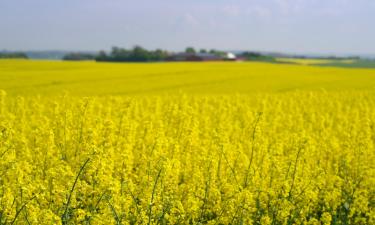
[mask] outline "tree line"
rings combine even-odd
[[[102,51],[95,57],[96,61],[102,61],[123,62],[151,62],[164,61],[168,58],[169,54],[167,51],[159,49],[153,50],[148,50],[140,46],[136,46],[131,49],[126,49],[117,47],[113,47],[110,53],[108,55],[106,52]]]
[[[180,54],[196,55],[199,54],[209,54],[222,57],[226,55],[226,52],[212,49],[210,50],[203,49],[197,50],[192,47],[187,47],[184,52],[180,53],[174,53],[164,50],[160,49],[152,50],[148,50],[142,47],[137,45],[130,49],[123,48],[117,47],[112,47],[110,52],[101,51],[97,54],[79,53],[70,53],[64,56],[63,60],[71,60],[75,61],[84,60],[95,60],[101,62],[152,62],[173,61],[173,56]]]
[[[6,59],[4,58],[15,59],[28,59],[28,57],[25,53],[19,52],[0,52],[0,59]]]

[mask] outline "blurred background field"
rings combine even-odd
[[[99,63],[91,61],[81,62],[49,61],[7,60],[0,60],[0,88],[6,91],[10,95],[59,95],[63,93],[80,96],[121,95],[147,95],[154,94],[159,95],[179,93],[200,94],[241,94],[265,92],[273,93],[297,90],[324,90],[328,91],[349,90],[375,90],[375,70],[360,68],[342,68],[329,66],[332,61],[306,60],[289,60],[300,64],[274,64],[258,62],[221,62],[199,63],[186,62],[180,63]],[[325,66],[306,66],[315,63],[323,64]],[[345,64],[350,62],[341,62]]]

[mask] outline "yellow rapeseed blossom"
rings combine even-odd
[[[267,87],[257,86],[257,92],[247,94],[249,82],[244,84],[235,80],[257,71],[264,71],[265,78],[278,68],[284,68],[285,77],[301,85],[309,85],[296,76],[298,67],[255,64],[234,64],[197,64],[177,64],[172,67],[189,71],[193,74],[208,71],[206,77],[184,77],[190,85],[184,86],[186,92],[170,95],[152,94],[152,90],[165,90],[158,74],[167,70],[159,64],[142,67],[138,65],[95,65],[98,72],[113,71],[118,74],[124,68],[153,81],[144,86],[131,87],[128,95],[100,95],[110,90],[94,81],[107,82],[96,77],[80,90],[75,90],[74,82],[81,82],[67,72],[67,90],[73,90],[73,94],[58,95],[54,86],[41,90],[38,97],[28,85],[22,91],[18,85],[9,85],[9,93],[0,90],[0,224],[371,224],[375,224],[375,94],[369,75],[371,71],[359,71],[359,76],[366,85],[357,83],[347,90],[342,82],[337,90],[327,84],[328,90],[284,90],[275,83],[270,83],[274,91],[260,91]],[[338,77],[319,77],[319,69],[303,66],[312,85],[320,79],[327,83]],[[177,78],[164,73],[170,80],[164,85],[181,86]],[[348,80],[354,79],[346,70],[326,69],[339,73]],[[56,76],[54,69],[60,65],[51,62],[45,70]],[[75,65],[84,71],[92,63],[83,63]],[[25,61],[25,68],[32,71],[34,64]],[[123,76],[131,80],[136,78],[124,72]],[[96,87],[98,95],[87,94]],[[208,83],[215,83],[210,90],[205,90]],[[224,86],[229,93],[217,93]],[[225,75],[229,71],[233,72],[233,79]],[[138,91],[149,94],[131,96]],[[28,89],[31,95],[21,94]],[[84,72],[81,79],[89,79]],[[255,84],[261,78],[254,76]],[[197,88],[198,95],[191,94]],[[243,90],[236,93],[232,90]]]

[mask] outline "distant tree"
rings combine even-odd
[[[155,50],[154,52],[152,52],[151,56],[153,61],[162,61],[166,59],[169,55],[168,52],[164,51],[160,49]]]
[[[107,57],[108,57],[105,51],[100,51],[96,58],[95,57],[96,61],[106,61]]]
[[[103,52],[100,52],[98,56],[96,58],[97,61],[105,61],[126,62],[143,62],[164,61],[168,56],[168,52],[158,49],[154,51],[149,51],[138,45],[136,45],[130,50],[125,49],[116,47],[113,47],[111,53],[108,55]]]
[[[207,50],[205,49],[200,49],[200,51],[198,52],[203,53],[207,53]]]
[[[63,59],[64,60],[78,61],[85,60],[93,60],[97,57],[95,56],[97,55],[85,53],[81,53],[77,52],[79,53],[70,53],[64,56]]]
[[[188,47],[185,49],[185,53],[194,54],[196,53],[196,50],[192,47]]]
[[[241,54],[243,57],[252,58],[256,58],[262,56],[260,53],[256,52],[250,52],[246,51],[248,52],[244,52]]]
[[[130,55],[130,61],[142,62],[149,61],[150,61],[151,57],[151,54],[145,49],[140,46],[135,46],[132,51]]]
[[[0,58],[7,58],[22,59],[28,59],[28,57],[25,53],[21,52],[0,52]]]
[[[220,57],[224,57],[226,54],[226,52],[222,51],[214,50],[216,49],[211,49],[209,52],[209,53]]]
[[[276,62],[276,59],[274,57],[267,55],[262,54],[257,52],[252,52],[246,51],[248,52],[243,52],[240,56],[245,59],[251,61],[255,61],[272,62]]]
[[[114,56],[119,56],[121,53],[121,49],[117,47],[112,47],[111,55]]]

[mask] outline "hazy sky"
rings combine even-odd
[[[17,50],[93,50],[108,49],[112,46],[130,47],[136,44],[152,49],[159,48],[174,50],[183,49],[187,46],[194,46],[198,48],[211,48],[237,50],[255,50],[321,53],[375,53],[375,0],[213,0],[58,0],[0,0],[0,49]]]

